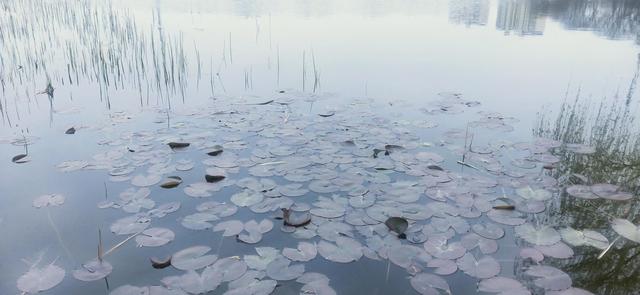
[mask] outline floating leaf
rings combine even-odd
[[[81,267],[73,271],[73,276],[77,279],[83,281],[94,281],[102,279],[109,275],[112,272],[113,268],[110,263],[104,260],[95,259],[81,265]]]
[[[269,232],[273,227],[273,223],[269,220],[265,219],[258,223],[254,220],[250,220],[244,224],[244,230],[248,234],[242,233],[238,235],[237,239],[245,243],[252,244],[258,243],[262,238],[262,234]]]
[[[548,226],[544,226],[540,228],[536,228],[532,225],[528,223],[515,227],[515,234],[526,241],[532,244],[537,245],[551,245],[559,242],[561,238],[559,233],[554,229]]]
[[[470,253],[466,253],[466,254],[457,260],[457,264],[460,269],[468,275],[477,278],[484,279],[492,277],[497,275],[500,271],[500,266],[498,262],[493,258],[489,256],[485,256],[478,260]]]
[[[436,275],[425,273],[420,273],[411,278],[410,283],[413,288],[419,293],[425,295],[435,295],[441,293],[437,290],[442,290],[449,294],[451,294],[450,288],[448,284],[445,280],[440,277]]]
[[[284,225],[289,226],[297,227],[304,226],[310,223],[311,219],[311,215],[307,212],[299,214],[296,213],[291,210],[284,208],[282,208]]]
[[[537,263],[541,262],[544,258],[544,255],[538,250],[534,248],[523,248],[518,255],[524,259],[530,258],[533,262]]]
[[[162,178],[160,175],[154,174],[150,174],[146,176],[141,174],[134,176],[131,181],[133,185],[141,187],[145,187],[152,186],[160,182]]]
[[[226,221],[218,223],[213,229],[214,232],[223,231],[223,237],[234,236],[239,234],[243,230],[244,226],[244,225],[241,221],[237,220],[228,220],[230,221]]]
[[[404,234],[408,227],[408,222],[405,218],[399,217],[390,217],[385,221],[385,225],[389,228],[388,229],[398,234],[399,236]]]
[[[279,257],[281,258],[277,258],[268,264],[266,268],[266,274],[273,279],[280,281],[284,281],[291,280],[295,279],[301,276],[304,272],[305,268],[303,264],[291,265],[291,261],[283,257]]]
[[[627,239],[635,242],[640,244],[640,228],[629,221],[625,219],[614,219],[611,223],[613,230],[620,235]]]
[[[164,228],[150,228],[145,230],[135,238],[136,242],[139,247],[145,246],[146,247],[155,247],[162,246],[170,242],[175,238],[175,234],[171,230]]]
[[[169,142],[168,145],[171,149],[180,149],[188,147],[190,144],[191,143],[181,142]]]
[[[271,247],[256,247],[255,249],[258,255],[246,255],[243,257],[245,262],[250,268],[262,271],[266,269],[267,265],[278,257],[280,257],[279,250]]]
[[[215,183],[223,180],[227,177],[223,175],[212,175],[206,174],[205,177],[206,182],[211,183]]]
[[[436,259],[438,258],[430,260],[427,264],[427,267],[431,268],[435,268],[434,273],[441,275],[448,275],[452,274],[456,272],[458,268],[456,262],[452,260],[444,259]]]
[[[223,258],[214,263],[211,267],[207,267],[212,269],[216,272],[220,274],[222,282],[228,282],[237,279],[243,275],[247,270],[247,264],[236,256],[237,257],[229,257]]]
[[[76,130],[74,127],[71,127],[65,131],[65,135],[66,134],[70,135],[75,134]]]
[[[535,285],[546,290],[563,290],[571,287],[572,281],[569,275],[562,271],[554,267],[548,266],[538,265],[534,265],[525,271],[526,275],[537,277],[534,281]]]
[[[566,188],[566,192],[570,195],[577,198],[588,199],[596,199],[599,197],[593,193],[590,186],[582,185],[572,185]]]
[[[362,250],[362,246],[359,242],[354,239],[346,237],[338,237],[336,240],[336,244],[331,243],[324,240],[321,240],[317,247],[320,254],[322,256],[326,259],[335,262],[346,263],[359,260],[363,254]]]
[[[217,156],[223,152],[223,147],[219,145],[215,145],[206,152],[209,156]]]
[[[191,294],[203,294],[214,290],[221,284],[222,275],[217,270],[207,266],[200,275],[196,271],[192,270],[187,271],[184,275],[178,276],[165,277],[161,280],[163,284],[169,288],[174,290],[176,289],[184,291]]]
[[[172,256],[170,256],[163,258],[151,257],[150,260],[153,268],[158,269],[162,269],[167,267],[171,265]]]
[[[499,276],[481,280],[478,286],[478,290],[482,292],[493,293],[517,295],[530,295],[530,293],[523,284],[512,278],[502,277]]]
[[[531,200],[544,201],[549,199],[552,197],[552,193],[550,191],[543,189],[534,189],[528,186],[516,190],[516,193],[520,196],[525,199]]]
[[[48,290],[58,285],[65,278],[65,270],[57,266],[52,263],[44,267],[40,268],[34,266],[30,268],[28,272],[19,277],[17,281],[17,286],[19,290],[25,293],[33,294]]]
[[[561,242],[552,245],[546,246],[535,246],[536,249],[546,256],[558,259],[565,259],[570,258],[574,255],[574,251],[568,246]]]
[[[171,189],[169,188],[174,188],[178,186],[182,183],[182,178],[178,176],[171,176],[167,177],[160,185],[162,188]]]
[[[179,251],[172,255],[172,265],[176,268],[182,270],[195,270],[200,269],[212,264],[219,258],[215,255],[204,255],[212,249],[206,246],[193,246]]]
[[[128,216],[117,220],[110,226],[110,230],[114,233],[118,235],[128,235],[137,233],[142,231],[147,228],[150,224],[150,219],[143,214],[135,214],[137,215]]]
[[[29,158],[26,157],[29,155],[25,154],[18,154],[12,158],[12,162],[15,163],[21,164],[24,163],[29,162]]]
[[[472,225],[472,230],[477,234],[485,238],[492,239],[496,240],[502,238],[504,235],[504,230],[499,226],[492,223],[488,223],[482,224],[479,223]]]
[[[247,190],[242,191],[231,196],[230,200],[236,205],[242,207],[246,207],[254,205],[260,203],[264,198],[263,194],[260,193]]]
[[[282,251],[282,255],[293,261],[302,261],[304,262],[309,261],[315,258],[317,254],[317,248],[315,244],[306,242],[299,242],[297,249],[289,248],[284,248]]]
[[[33,201],[33,206],[37,208],[40,208],[50,206],[59,206],[63,204],[65,200],[65,196],[58,194],[48,194],[46,195],[42,195],[37,198]]]

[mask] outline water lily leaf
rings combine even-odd
[[[279,257],[281,258],[277,258],[268,264],[266,268],[266,274],[273,279],[280,281],[284,281],[291,280],[295,279],[301,276],[304,272],[305,268],[303,264],[291,265],[291,261],[283,257]]]
[[[445,259],[456,259],[463,256],[467,250],[458,242],[448,243],[447,238],[443,236],[431,236],[424,244],[425,250],[430,254],[438,258]]]
[[[284,208],[282,208],[284,225],[289,226],[297,227],[304,226],[310,223],[311,219],[311,217],[310,213],[306,212],[300,213],[301,214],[296,213],[291,210]]]
[[[277,281],[273,280],[260,280],[265,275],[254,275],[248,272],[240,278],[230,283],[229,284],[229,290],[224,293],[224,295],[269,295],[273,292],[277,285]]]
[[[213,229],[214,232],[223,231],[223,237],[234,236],[239,234],[243,230],[244,226],[244,225],[241,221],[237,220],[228,220],[230,221],[226,221],[218,223]]]
[[[413,288],[419,293],[425,295],[435,295],[442,294],[437,290],[444,290],[447,294],[451,294],[450,288],[447,282],[439,276],[427,273],[419,273],[410,279],[410,283]]]
[[[168,145],[171,149],[182,149],[187,147],[191,144],[190,143],[182,142],[169,142]]]
[[[259,255],[244,255],[244,260],[249,267],[253,269],[262,271],[266,269],[267,265],[272,261],[276,259],[280,255],[278,250],[274,248],[270,247],[256,247],[256,251]]]
[[[162,178],[161,175],[154,174],[150,174],[146,176],[141,174],[134,176],[131,181],[132,184],[136,186],[142,187],[146,187],[155,185],[160,182]]]
[[[115,234],[120,235],[128,235],[140,232],[146,229],[150,224],[150,219],[143,214],[137,214],[122,218],[117,220],[110,226],[110,230]]]
[[[135,239],[138,247],[155,247],[162,246],[172,241],[175,237],[174,232],[168,229],[164,228],[151,228],[144,230],[141,234],[137,235]]]
[[[65,132],[65,134],[70,135],[74,134],[76,133],[76,129],[73,127],[68,128]]]
[[[246,207],[254,205],[260,203],[264,198],[263,194],[260,193],[247,190],[242,191],[231,196],[230,200],[236,205],[242,207]]]
[[[84,161],[65,161],[56,166],[60,172],[71,172],[80,170],[88,166],[90,162]]]
[[[546,256],[559,259],[565,259],[573,257],[574,251],[568,246],[565,243],[559,242],[553,245],[545,246],[535,246],[536,249]]]
[[[180,209],[180,205],[181,206],[179,202],[170,202],[161,205],[149,211],[148,212],[149,215],[156,218],[161,218],[167,215],[167,214],[175,212]]]
[[[99,280],[104,278],[112,272],[113,268],[111,264],[104,260],[93,259],[81,265],[81,267],[73,271],[73,275],[76,279],[87,282]]]
[[[399,217],[390,217],[385,221],[385,225],[389,228],[388,229],[400,235],[404,234],[408,227],[408,222],[405,218]]]
[[[502,224],[514,226],[520,225],[526,222],[526,219],[524,219],[522,213],[515,211],[511,211],[491,209],[487,214],[487,217],[493,221]]]
[[[50,264],[41,268],[33,266],[24,274],[17,279],[17,288],[24,293],[33,294],[48,290],[58,285],[64,278],[66,273],[65,270],[53,264]]]
[[[526,241],[532,244],[537,245],[542,245],[542,246],[555,244],[561,240],[560,234],[556,230],[552,228],[547,226],[543,226],[539,228],[534,227],[532,224],[527,223],[515,227],[515,234]]]
[[[493,293],[497,293],[505,295],[509,294],[518,295],[531,295],[530,291],[518,281],[514,279],[510,278],[497,276],[490,278],[481,280],[478,286],[478,290],[482,292]]]
[[[549,199],[552,197],[552,193],[550,191],[543,189],[534,189],[528,186],[516,190],[516,193],[520,196],[525,199],[530,200],[544,201]]]
[[[535,285],[546,290],[563,290],[571,287],[572,283],[570,276],[561,270],[554,267],[541,265],[534,265],[525,271],[525,274],[530,276],[537,277],[534,281]]]
[[[640,228],[629,221],[625,219],[614,219],[611,223],[613,230],[620,235],[627,239],[635,242],[640,244]]]
[[[587,199],[596,199],[599,197],[593,193],[590,186],[584,185],[572,185],[566,188],[567,195],[568,194],[574,197],[578,198]]]
[[[206,255],[212,248],[205,246],[192,246],[179,251],[172,255],[172,265],[176,268],[182,270],[195,270],[203,268],[212,264],[219,258],[215,255]]]
[[[202,230],[211,228],[214,226],[209,222],[219,220],[218,216],[212,213],[208,212],[200,212],[192,214],[186,216],[182,219],[181,224],[185,227],[189,229],[196,230]]]
[[[150,260],[153,268],[158,269],[162,269],[167,267],[171,265],[171,262],[172,256],[170,256],[163,258],[151,257]]]
[[[273,223],[269,220],[265,219],[258,223],[254,220],[250,220],[244,224],[244,230],[248,233],[242,233],[237,236],[237,239],[245,243],[252,244],[258,243],[262,238],[263,234],[269,232],[273,227]]]
[[[560,291],[550,291],[545,294],[552,295],[594,295],[594,293],[592,293],[586,290],[578,288],[573,287]]]
[[[403,268],[407,268],[411,266],[411,264],[421,256],[423,257],[427,256],[423,249],[415,246],[409,245],[397,245],[389,248],[387,252],[389,260],[395,264]]]
[[[282,252],[283,256],[284,256],[293,261],[302,261],[304,262],[309,261],[315,258],[317,254],[317,248],[315,244],[306,242],[299,242],[297,249],[289,248],[284,248]]]
[[[35,208],[40,208],[50,206],[59,206],[63,204],[65,200],[65,196],[58,194],[49,194],[45,195],[42,195],[36,198],[32,203]]]
[[[456,262],[454,260],[444,259],[436,259],[438,258],[430,260],[427,264],[427,267],[436,269],[433,271],[435,274],[444,275],[449,275],[455,273],[458,269]]]
[[[140,287],[129,285],[124,285],[115,289],[108,294],[111,295],[184,295],[188,294],[179,289],[168,289],[162,286],[146,286]]]
[[[219,145],[216,145],[206,151],[207,155],[212,156],[217,156],[223,152],[223,147]]]
[[[191,294],[203,294],[214,290],[221,284],[222,275],[214,269],[207,267],[199,274],[193,270],[189,270],[183,275],[166,277],[161,280],[164,285],[173,290],[182,290]]]
[[[318,227],[317,231],[319,236],[326,240],[331,241],[336,241],[340,237],[354,237],[353,230],[352,226],[348,224],[340,222],[325,222]]]
[[[611,200],[624,201],[633,198],[633,195],[627,192],[619,191],[620,187],[616,185],[601,183],[603,184],[595,184],[591,186],[591,191],[596,195],[603,198]]]
[[[178,176],[169,176],[159,185],[163,188],[164,188],[168,189],[177,187],[178,186],[182,183],[182,178]]]
[[[492,277],[497,275],[500,271],[500,266],[498,262],[493,258],[489,256],[485,256],[478,260],[470,253],[466,253],[466,254],[457,260],[456,262],[460,270],[464,272],[468,275],[477,278],[484,279]]]
[[[29,159],[27,154],[18,154],[12,158],[12,162],[15,163],[20,164],[29,162]]]
[[[237,257],[227,257],[219,260],[211,266],[207,267],[220,274],[222,282],[227,282],[235,280],[241,277],[247,270],[247,264],[236,256]]]
[[[477,234],[485,238],[492,239],[496,240],[502,238],[504,235],[504,230],[499,226],[495,224],[491,223],[477,223],[473,225],[472,226],[472,230]]]
[[[534,248],[523,248],[518,255],[524,259],[530,258],[533,262],[537,263],[541,262],[544,258],[544,257],[543,253],[538,250]]]
[[[362,246],[359,242],[354,239],[347,237],[337,237],[336,240],[336,244],[322,240],[318,243],[318,253],[326,259],[331,261],[343,263],[347,263],[359,260],[363,254],[362,250]]]
[[[461,243],[467,250],[471,250],[477,247],[479,248],[482,254],[491,254],[497,252],[498,248],[498,243],[494,240],[485,238],[478,235],[474,233],[471,233],[466,235],[461,238]]]
[[[206,182],[211,183],[215,183],[223,180],[227,177],[223,175],[212,175],[206,174],[205,177]]]

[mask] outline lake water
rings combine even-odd
[[[376,1],[202,1],[126,1],[8,0],[0,2],[0,160],[0,199],[0,294],[172,294],[590,294],[635,294],[639,287],[639,235],[640,149],[636,85],[639,72],[640,4],[633,1],[524,0]],[[409,222],[405,240],[384,224],[391,216]],[[289,208],[308,225],[284,227],[280,208]],[[173,255],[172,266],[155,270],[148,259]],[[113,268],[107,272],[87,264],[102,252],[103,262]],[[195,246],[206,246],[207,254],[177,252]],[[189,143],[189,147],[171,148],[168,144]]]

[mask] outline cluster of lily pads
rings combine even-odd
[[[115,198],[109,198],[96,204],[102,210],[122,210],[124,217],[112,221],[109,228],[113,234],[126,236],[122,244],[133,239],[139,247],[169,247],[176,236],[171,229],[153,226],[155,220],[172,216],[193,235],[217,235],[234,238],[237,243],[258,244],[273,231],[281,231],[290,237],[289,248],[255,247],[256,255],[219,257],[208,244],[167,251],[167,257],[151,259],[149,267],[160,269],[171,267],[183,271],[182,275],[166,276],[155,286],[122,285],[111,291],[112,295],[145,294],[201,294],[216,290],[226,290],[224,294],[271,294],[278,286],[278,281],[295,281],[301,284],[301,294],[335,294],[329,275],[306,271],[305,262],[320,258],[332,263],[348,263],[364,259],[387,261],[407,270],[410,285],[420,294],[452,294],[447,277],[459,271],[478,281],[477,291],[499,294],[530,294],[543,291],[549,294],[592,294],[587,291],[573,287],[571,277],[560,269],[543,264],[546,258],[567,259],[574,255],[572,247],[587,246],[604,250],[611,246],[607,237],[593,229],[556,228],[541,223],[535,215],[546,210],[548,202],[564,196],[556,180],[544,173],[560,160],[550,152],[562,143],[541,138],[528,142],[491,141],[487,143],[473,143],[473,133],[483,130],[509,132],[515,119],[494,113],[480,112],[468,129],[446,129],[435,146],[422,144],[413,126],[398,124],[376,115],[360,103],[352,109],[319,114],[292,111],[293,100],[280,98],[266,101],[251,101],[199,109],[178,114],[171,127],[106,136],[97,143],[106,148],[89,160],[65,161],[58,166],[60,171],[106,170],[109,181],[132,184]],[[64,279],[65,271],[53,262],[43,267],[35,265],[18,280],[18,288],[25,293],[33,294],[54,287]],[[524,245],[518,258],[530,262],[523,271],[527,280],[522,282],[501,271],[500,246],[505,232],[514,232]],[[112,265],[105,258],[114,251],[99,251],[98,257],[91,257],[72,273],[80,281],[101,280],[124,265]],[[566,189],[569,196],[590,199],[630,200],[633,196],[610,184],[572,185]],[[443,116],[479,106],[477,102],[464,100],[460,94],[445,93],[424,113]],[[640,232],[636,225],[622,218],[613,221],[613,230],[631,241],[640,242]],[[53,194],[36,198],[32,203],[37,208],[63,205],[65,197]],[[155,190],[181,191],[172,201],[160,201],[153,198]],[[188,172],[201,175],[201,181],[184,183],[183,179]],[[184,198],[201,200],[193,209],[181,205]],[[570,145],[576,152],[587,154],[592,150],[585,146]],[[232,218],[240,210],[252,217],[246,220]],[[438,124],[422,124],[432,131]]]

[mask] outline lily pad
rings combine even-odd
[[[141,233],[135,237],[136,242],[139,247],[155,247],[162,246],[170,242],[175,238],[175,234],[171,230],[164,228],[150,228],[145,230]]]
[[[305,268],[303,264],[291,265],[291,261],[283,257],[279,257],[281,258],[277,258],[267,265],[266,270],[266,274],[273,279],[280,281],[284,281],[291,280],[295,279],[301,276],[304,272]]]
[[[493,277],[500,273],[500,266],[498,262],[493,258],[489,256],[485,256],[478,260],[470,253],[466,253],[466,254],[457,260],[458,268],[464,272],[468,275],[477,278],[484,279]]]
[[[572,283],[570,276],[561,270],[554,267],[541,265],[534,265],[525,271],[525,274],[531,276],[538,278],[533,281],[535,285],[546,290],[563,290],[571,287]]]
[[[218,223],[213,229],[214,232],[223,231],[224,231],[222,235],[225,237],[234,236],[239,234],[243,230],[244,226],[244,225],[241,221],[237,220],[228,220],[230,221],[226,221]]]
[[[282,251],[282,255],[293,261],[302,261],[304,262],[309,261],[315,258],[317,254],[317,248],[315,244],[306,242],[299,242],[297,249],[289,248],[284,248]]]
[[[343,263],[347,263],[359,260],[363,254],[362,250],[362,246],[359,242],[354,239],[346,237],[338,237],[336,240],[336,244],[322,240],[318,243],[318,253],[326,259],[335,262]]]
[[[65,196],[58,194],[48,194],[46,195],[42,195],[37,198],[33,201],[33,206],[37,208],[40,208],[50,206],[59,206],[63,204],[65,200]]]
[[[439,290],[444,290],[447,294],[451,294],[450,288],[448,284],[445,280],[438,276],[433,274],[425,273],[419,273],[410,279],[410,283],[413,288],[419,293],[425,295],[434,295],[441,294]]]
[[[33,266],[24,274],[17,279],[17,286],[19,290],[25,293],[33,294],[48,290],[58,285],[65,278],[65,270],[53,264],[50,264],[41,268]]]
[[[216,255],[206,255],[212,248],[205,246],[193,246],[179,251],[172,255],[172,265],[176,268],[182,270],[195,270],[203,268],[214,263],[218,258]]]
[[[113,268],[111,264],[104,260],[95,259],[82,264],[79,269],[74,270],[73,275],[76,279],[87,282],[99,280],[104,278],[112,272]]]
[[[614,219],[611,223],[613,230],[620,235],[629,240],[640,244],[640,228],[629,221],[625,219]]]
[[[400,235],[404,234],[408,227],[408,222],[405,218],[399,217],[390,217],[385,221],[385,225],[392,231]]]
[[[515,228],[515,234],[526,241],[532,244],[537,245],[542,245],[542,246],[555,244],[561,240],[560,234],[554,229],[548,226],[544,226],[537,228],[527,222],[526,224],[520,225]]]

